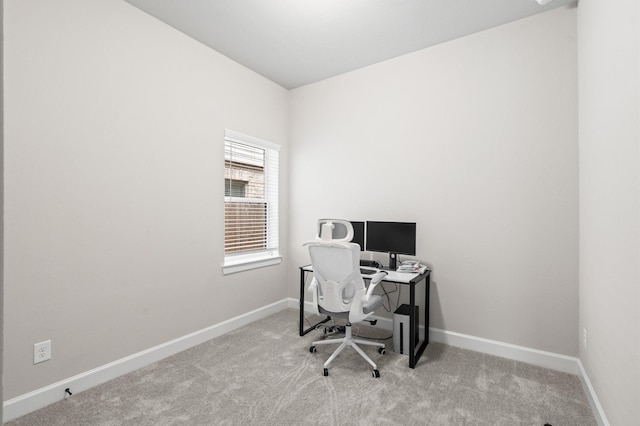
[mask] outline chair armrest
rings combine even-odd
[[[388,274],[386,271],[379,271],[371,277],[370,284],[367,289],[366,296],[370,296],[375,288]]]

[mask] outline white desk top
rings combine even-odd
[[[383,281],[387,281],[405,283],[410,283],[412,280],[420,275],[419,273],[411,273],[399,272],[391,270],[384,270],[388,275],[383,278]],[[377,271],[378,269],[367,267],[361,267],[361,269],[372,269]],[[369,278],[372,276],[362,274],[363,278]]]
[[[417,273],[407,273],[369,267],[361,266],[360,269],[364,269],[369,270],[376,271],[383,270],[389,274],[381,281],[395,282],[409,284],[410,282],[421,274]],[[302,268],[306,271],[312,272],[313,270],[312,265],[307,265]],[[362,274],[362,277],[366,279],[370,278],[374,275]]]

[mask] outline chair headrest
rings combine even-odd
[[[335,242],[349,242],[353,239],[354,233],[353,225],[349,221],[337,219],[320,219],[318,222],[318,233],[316,237],[316,241]]]

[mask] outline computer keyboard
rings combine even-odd
[[[376,273],[378,271],[374,270],[361,268],[360,269],[361,274],[366,275],[372,275]]]

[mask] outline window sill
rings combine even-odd
[[[223,265],[223,275],[227,275],[244,271],[270,266],[280,264],[282,261],[282,256],[270,257],[261,259],[241,261],[242,262],[227,263]]]

